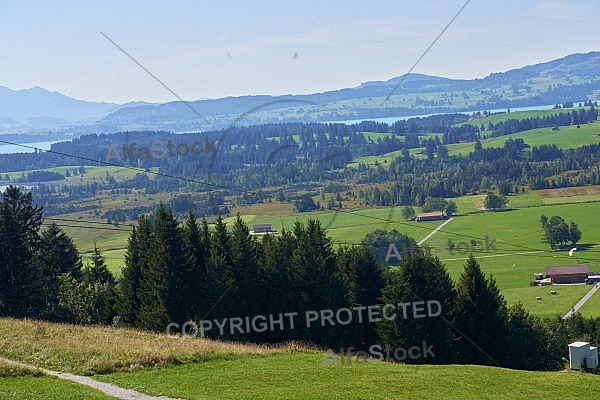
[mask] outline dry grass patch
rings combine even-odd
[[[568,187],[564,188],[548,189],[537,190],[536,192],[540,198],[569,197],[585,195],[595,195],[600,194],[600,185],[594,185],[592,186]]]
[[[483,209],[486,196],[487,195],[473,195],[472,198],[473,205],[478,209]]]
[[[301,345],[269,346],[234,343],[198,338],[182,338],[173,339],[164,334],[153,333],[130,329],[98,326],[80,326],[54,323],[25,319],[0,318],[0,356],[48,369],[87,375],[142,368],[151,366],[234,359],[280,353],[298,352],[306,349]]]
[[[9,378],[27,376],[34,376],[36,377],[44,375],[40,370],[32,369],[19,366],[12,364],[0,359],[0,378]]]
[[[273,199],[272,203],[260,203],[249,205],[232,207],[230,215],[234,215],[239,212],[242,215],[273,216],[273,217],[280,216],[286,216],[294,213],[294,202],[280,202]]]

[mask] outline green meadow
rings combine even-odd
[[[549,287],[528,287],[534,273],[544,272],[546,266],[567,265],[589,262],[592,271],[600,271],[600,227],[590,215],[597,215],[600,208],[600,194],[584,194],[598,192],[600,188],[587,187],[541,191],[531,191],[521,194],[508,196],[510,209],[500,212],[486,212],[481,210],[485,195],[464,196],[452,199],[458,206],[459,214],[423,244],[433,247],[433,254],[438,256],[446,266],[453,279],[458,279],[465,263],[467,247],[474,252],[485,272],[494,276],[501,291],[509,302],[521,301],[532,313],[539,315],[559,314],[564,315],[589,289],[589,285],[561,286],[559,295],[548,297]],[[296,221],[305,222],[310,218],[317,218],[326,229],[335,246],[359,244],[367,234],[378,229],[395,230],[421,241],[444,221],[415,222],[403,220],[401,215],[402,207],[370,208],[333,210],[298,214],[286,212],[279,216],[265,216],[270,208],[261,209],[262,215],[248,213],[241,216],[248,226],[265,223],[272,224],[276,230],[291,229]],[[125,250],[130,227],[122,226],[123,231],[102,231],[91,229],[65,228],[83,253],[84,263],[88,261],[94,241],[102,251],[109,269],[115,276],[119,276],[124,263]],[[573,221],[578,224],[582,234],[578,250],[570,258],[567,251],[551,251],[549,246],[541,241],[543,232],[539,222],[541,214],[548,216],[559,215],[568,222]],[[600,307],[585,306],[583,310],[588,315],[600,316]],[[450,251],[448,241],[461,246]],[[233,224],[234,216],[223,219],[229,225]],[[472,240],[481,242],[480,246],[472,247]],[[543,296],[543,301],[537,301],[536,296]],[[486,235],[489,243],[486,250]]]
[[[165,334],[111,327],[78,326],[30,320],[0,318],[0,356],[58,371],[87,375],[98,381],[108,382],[149,395],[195,400],[262,399],[414,399],[417,392],[419,399],[490,399],[507,398],[540,400],[594,398],[600,395],[597,375],[566,372],[535,372],[474,365],[415,365],[384,362],[348,363],[341,364],[340,358],[325,363],[325,349],[311,348],[294,343],[274,346],[262,346],[196,338],[169,339]],[[111,398],[87,387],[27,370],[3,366],[0,362],[0,399],[45,399],[58,400]]]
[[[491,115],[487,117],[466,122],[458,125],[464,125],[466,124],[480,127],[482,123],[487,130],[488,123],[496,124],[500,122],[504,122],[510,119],[514,119],[518,120],[532,118],[549,116],[561,113],[570,113],[573,111],[578,111],[582,108],[588,110],[590,107],[573,107],[571,108],[536,110],[519,111],[507,112]]]
[[[418,392],[418,399],[484,399],[513,398],[548,400],[553,399],[575,399],[600,395],[600,388],[596,376],[555,372],[532,372],[468,365],[407,365],[378,362],[344,365],[329,364],[324,367],[324,354],[317,352],[303,352],[291,355],[272,355],[265,357],[252,357],[235,360],[188,364],[156,370],[117,373],[101,376],[101,380],[144,391],[151,394],[195,400],[271,399],[415,399]]]
[[[483,148],[502,147],[504,143],[507,139],[515,139],[520,138],[531,147],[547,144],[553,144],[562,149],[575,148],[587,145],[600,143],[600,123],[597,122],[593,123],[580,125],[580,129],[575,126],[567,126],[559,127],[559,130],[553,132],[552,128],[540,128],[502,136],[480,140]],[[449,155],[466,155],[474,151],[474,142],[467,143],[447,144]]]

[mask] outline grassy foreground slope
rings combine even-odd
[[[225,362],[198,363],[163,369],[159,371],[140,371],[132,373],[119,373],[102,376],[101,380],[144,391],[150,394],[201,400],[254,399],[445,399],[575,399],[600,396],[600,377],[587,374],[564,372],[533,372],[467,365],[420,365],[393,364],[383,362],[337,366],[331,364],[323,366],[324,354],[303,353],[292,355],[274,355],[264,358],[249,358]]]
[[[113,398],[96,390],[68,381],[57,378],[44,375],[40,371],[23,368],[8,364],[0,360],[0,399],[23,400],[45,399],[48,400],[77,400],[81,399],[104,400]]]
[[[221,342],[199,338],[191,339],[173,339],[164,334],[159,334],[130,329],[96,326],[84,326],[61,324],[25,319],[0,318],[0,356],[9,359],[56,371],[85,375],[103,374],[118,371],[191,362],[203,362],[217,360],[230,360],[242,357],[261,356],[271,353],[282,353],[296,351],[297,347],[292,345],[279,347],[272,347]]]
[[[325,352],[294,345],[270,347],[227,343],[202,339],[169,339],[163,334],[155,334],[126,329],[99,327],[84,327],[2,317],[0,321],[0,356],[58,370],[90,374],[105,373],[94,378],[149,394],[190,399],[345,399],[495,399],[499,398],[558,399],[594,398],[600,395],[600,377],[596,375],[562,372],[531,372],[479,366],[446,365],[442,366],[393,364],[384,362],[344,365],[324,364]],[[24,374],[25,376],[0,378],[0,398],[43,399],[107,398],[55,379]]]

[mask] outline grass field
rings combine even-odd
[[[510,210],[503,212],[485,212],[480,209],[483,204],[484,195],[464,196],[452,199],[458,206],[460,215],[427,241],[428,245],[446,245],[449,239],[457,243],[473,240],[495,240],[493,249],[488,252],[476,253],[485,272],[493,274],[501,290],[509,302],[520,301],[534,314],[543,315],[554,313],[565,314],[583,294],[580,289],[566,287],[562,295],[540,303],[534,300],[538,289],[527,286],[536,272],[543,272],[546,266],[588,262],[593,271],[600,271],[600,228],[590,215],[596,215],[600,208],[600,186],[590,186],[580,188],[549,189],[508,196]],[[420,241],[439,225],[441,221],[418,222],[404,221],[401,216],[402,207],[368,208],[347,209],[295,214],[290,203],[263,203],[232,210],[242,214],[242,218],[249,226],[260,223],[269,223],[280,232],[282,228],[291,229],[296,221],[304,222],[309,218],[318,218],[336,245],[349,245],[361,242],[365,235],[377,229],[397,230]],[[65,228],[66,232],[73,237],[86,262],[95,240],[106,259],[106,263],[115,276],[119,276],[124,263],[124,255],[130,226],[120,226],[124,231],[89,229]],[[551,252],[549,246],[541,241],[543,233],[538,220],[542,214],[549,216],[560,215],[568,222],[573,221],[578,224],[582,232],[581,244],[586,244],[570,259],[566,251]],[[467,255],[447,253],[439,255],[453,278],[457,279],[462,271]],[[586,308],[588,315],[600,316],[600,307]],[[230,216],[224,220],[231,226],[235,217]]]
[[[105,381],[146,390],[155,395],[182,396],[188,399],[267,399],[432,399],[488,399],[507,398],[548,399],[576,399],[582,396],[600,395],[600,387],[597,376],[563,373],[543,373],[516,371],[488,367],[451,365],[447,366],[424,365],[419,367],[386,363],[370,363],[339,366],[331,365],[323,366],[324,354],[277,355],[262,359],[252,358],[206,364],[192,364],[164,369],[159,372],[143,371],[132,373],[119,373],[101,377]]]
[[[597,291],[584,305],[580,310],[580,312],[583,316],[590,317],[598,317],[600,308],[600,291]]]
[[[0,359],[0,399],[32,400],[33,399],[59,400],[97,399],[102,400],[113,398],[97,391],[75,383],[44,375],[41,371],[37,370],[19,367],[4,362]]]
[[[2,173],[2,180],[8,175],[11,180],[15,179],[21,181],[22,174],[25,174],[36,171],[42,171],[55,172],[66,176],[67,170],[71,176],[61,181],[54,181],[62,184],[73,185],[87,183],[95,181],[100,181],[106,178],[107,173],[117,181],[121,181],[133,178],[136,174],[142,172],[131,168],[126,168],[114,166],[86,166],[83,176],[78,174],[79,166],[63,166],[57,167],[24,171]],[[153,179],[155,175],[153,174],[148,174],[148,178]],[[157,168],[150,169],[156,172]],[[7,184],[2,181],[0,183]],[[74,172],[78,173],[76,176]]]
[[[125,370],[133,370],[157,365],[161,366],[189,362],[206,362],[216,360],[232,360],[236,358],[298,351],[302,346],[290,345],[273,347],[215,341],[199,338],[194,339],[182,338],[178,340],[172,339],[166,335],[121,328],[67,325],[31,320],[21,320],[9,318],[0,318],[0,356],[44,368],[57,371],[85,375],[101,374]]]
[[[563,316],[593,287],[590,285],[553,285],[551,286],[543,286],[505,289],[502,293],[505,298],[509,303],[520,302],[532,314],[540,316],[548,316],[556,314]],[[587,315],[591,317],[596,317],[600,316],[597,310]],[[555,295],[550,294],[550,290],[554,290],[558,293]],[[541,300],[536,300],[537,296],[541,297]]]
[[[189,399],[413,399],[495,399],[499,398],[556,399],[594,398],[600,394],[597,375],[563,372],[532,372],[471,365],[412,365],[370,361],[362,364],[324,365],[325,352],[295,345],[267,347],[211,341],[199,338],[169,339],[164,335],[114,328],[73,326],[35,321],[0,318],[0,355],[9,358],[60,371],[96,374],[93,378],[149,394]],[[0,399],[106,399],[98,392],[54,378],[38,377],[29,372],[20,371],[13,375],[6,373],[0,377]]]
[[[570,113],[574,110],[579,111],[580,107],[575,107],[571,108],[557,109],[533,110],[521,111],[515,111],[491,115],[487,117],[466,122],[457,125],[463,125],[467,124],[480,127],[482,123],[487,130],[488,123],[496,124],[500,122],[504,122],[509,119],[514,119],[519,120],[540,117],[549,116],[561,113]],[[589,107],[581,107],[588,111]]]
[[[76,383],[59,379],[59,378],[47,376],[39,377],[22,376],[18,377],[0,378],[0,399],[23,400],[79,400],[83,399],[98,400],[105,400],[114,399],[114,397],[106,395],[98,391]]]
[[[481,140],[482,148],[501,147],[508,138],[514,139],[521,138],[526,143],[532,147],[547,144],[554,144],[558,147],[563,149],[580,147],[586,145],[600,143],[600,138],[598,135],[600,132],[600,123],[596,122],[595,123],[580,125],[580,129],[575,126],[568,126],[560,127],[559,131],[554,131],[550,128],[540,128],[488,139]],[[474,142],[466,143],[451,144],[447,145],[449,155],[466,155],[474,150]]]

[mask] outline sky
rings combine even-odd
[[[132,101],[165,102],[177,100],[177,96],[185,100],[257,94],[304,94],[357,86],[366,81],[387,80],[405,73],[422,57],[412,72],[455,78],[470,79],[563,57],[569,54],[600,50],[597,38],[597,19],[600,14],[600,0],[471,0],[458,15],[466,0],[423,1],[401,0],[371,2],[347,0],[341,1],[259,1],[237,2],[225,0],[160,2],[156,1],[26,1],[0,0],[0,85],[16,90],[38,86],[84,100],[123,103]],[[162,85],[123,52],[128,54],[159,80]],[[455,19],[428,51],[433,42],[456,15]]]

